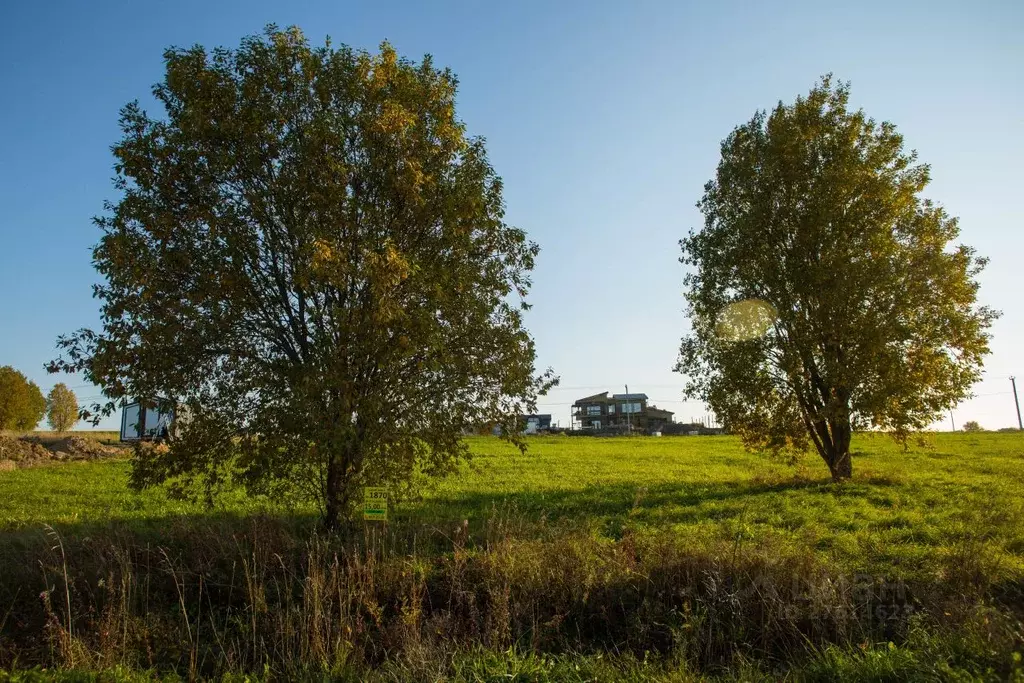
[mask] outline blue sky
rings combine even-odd
[[[927,194],[961,219],[962,239],[992,259],[982,278],[981,301],[1004,311],[996,326],[986,377],[954,414],[957,427],[971,418],[992,429],[1016,422],[1008,375],[1024,373],[1021,297],[1024,210],[1019,199],[1024,151],[1024,2],[699,3],[667,2],[406,2],[48,2],[9,1],[0,5],[0,94],[0,365],[12,364],[47,389],[63,379],[83,398],[99,394],[77,377],[61,378],[44,373],[58,334],[98,323],[89,250],[99,234],[90,221],[114,195],[110,146],[117,138],[118,108],[135,97],[150,105],[149,88],[162,77],[161,50],[170,45],[232,45],[270,22],[300,26],[314,43],[331,40],[373,50],[385,38],[411,59],[429,53],[460,76],[459,113],[472,133],[486,137],[492,162],[505,181],[508,218],[541,245],[528,323],[537,341],[539,366],[553,366],[563,382],[540,406],[565,425],[573,399],[603,390],[643,391],[682,421],[705,414],[703,405],[681,402],[682,378],[670,371],[685,327],[677,240],[701,219],[694,205],[715,168],[720,140],[757,111],[806,92],[825,71],[852,82],[854,103],[876,118],[893,121],[934,172]]]

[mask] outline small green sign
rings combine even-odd
[[[364,520],[383,521],[387,521],[388,504],[387,493],[387,489],[383,487],[364,487]]]

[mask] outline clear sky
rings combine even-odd
[[[150,86],[162,77],[162,49],[174,45],[237,46],[239,39],[271,23],[300,26],[314,43],[331,40],[373,50],[385,38],[411,59],[430,53],[460,76],[459,113],[472,133],[486,137],[491,160],[505,181],[508,218],[541,245],[528,323],[537,341],[539,367],[553,366],[563,382],[539,407],[566,425],[572,400],[601,390],[643,392],[684,421],[705,414],[701,404],[681,402],[682,378],[671,371],[685,325],[677,240],[701,219],[694,205],[715,170],[720,140],[757,110],[806,92],[825,71],[852,82],[852,100],[876,118],[893,121],[934,172],[927,194],[961,218],[962,239],[992,259],[981,279],[981,301],[1001,309],[985,379],[975,388],[976,396],[953,411],[957,427],[970,418],[991,429],[1016,424],[1009,374],[1024,376],[1024,314],[1020,311],[1024,247],[1021,160],[1024,156],[1024,2],[996,2],[543,2],[194,2],[36,2],[5,0],[0,7],[0,180],[0,365],[14,365],[47,390],[64,379],[83,399],[99,394],[80,379],[48,376],[41,366],[54,356],[56,335],[98,323],[89,250],[100,234],[90,221],[114,195],[110,146],[117,138],[118,108],[136,97],[151,108]]]

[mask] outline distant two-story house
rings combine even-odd
[[[653,432],[660,431],[663,426],[672,422],[673,412],[660,409],[649,404],[648,395],[641,393],[617,394],[609,396],[607,391],[579,399],[573,405],[573,417],[582,429],[620,429],[624,430],[628,427],[638,431]]]

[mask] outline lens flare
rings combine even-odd
[[[746,299],[728,305],[721,310],[717,318],[715,328],[716,334],[722,339],[728,341],[743,341],[756,339],[765,335],[771,328],[777,318],[777,311],[771,304],[759,299]]]

